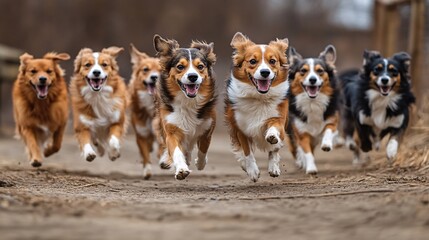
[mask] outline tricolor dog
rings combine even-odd
[[[267,44],[256,44],[239,32],[234,35],[231,44],[233,51],[232,59],[233,65],[231,75],[227,82],[227,89],[225,103],[225,115],[234,151],[243,169],[252,181],[256,182],[261,174],[256,162],[254,151],[255,147],[268,152],[269,163],[268,170],[270,176],[275,177],[279,176],[281,171],[279,165],[280,159],[279,150],[283,147],[285,138],[285,128],[288,118],[288,102],[289,84],[287,80],[288,64],[286,53],[288,46],[288,39],[278,39]]]
[[[197,145],[198,151],[195,163],[198,170],[203,170],[207,162],[207,154],[211,139],[212,133],[215,127],[216,122],[215,101],[216,103],[215,84],[212,68],[216,61],[216,57],[213,51],[213,43],[207,44],[203,42],[192,42],[190,48],[180,48],[177,41],[164,39],[158,35],[154,35],[154,46],[160,58],[162,70],[161,78],[157,84],[157,104],[158,114],[160,121],[160,130],[165,150],[160,160],[160,164],[161,168],[169,168],[173,165],[175,172],[175,178],[179,180],[185,179],[191,172],[189,168],[193,150],[195,145]]]
[[[409,119],[409,108],[415,101],[415,97],[411,91],[409,70],[411,57],[405,52],[396,53],[390,58],[384,58],[378,52],[372,51],[365,51],[363,55],[364,60],[362,72],[352,71],[346,72],[340,76],[342,87],[342,92],[343,102],[341,107],[343,131],[345,136],[346,146],[354,151],[354,158],[353,162],[356,164],[364,164],[368,162],[369,158],[367,153],[373,149],[379,150],[380,142],[385,136],[389,136],[386,148],[386,152],[387,158],[390,162],[395,159],[400,142],[408,125]]]
[[[338,108],[339,91],[337,90],[335,68],[336,53],[335,49],[332,45],[328,45],[322,53],[316,58],[303,58],[294,48],[290,48],[289,60],[291,65],[289,73],[290,91],[290,120],[288,130],[291,136],[291,152],[295,157],[298,167],[303,168],[307,174],[317,174],[317,168],[315,164],[314,151],[315,147],[320,143],[322,151],[332,151],[335,139],[338,134],[337,128],[339,115]]]

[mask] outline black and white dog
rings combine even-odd
[[[380,146],[380,140],[389,134],[389,140],[386,147],[386,151],[387,157],[390,162],[395,159],[398,149],[399,144],[407,127],[409,120],[409,108],[415,102],[415,98],[410,89],[411,87],[409,72],[410,60],[410,56],[404,52],[396,53],[390,58],[383,58],[378,52],[365,50],[363,55],[364,59],[362,72],[356,71],[345,72],[339,76],[342,87],[342,104],[341,109],[343,134],[344,133],[347,147],[354,151],[354,156],[353,163],[360,164],[365,164],[369,159],[367,153],[374,148],[378,150]]]

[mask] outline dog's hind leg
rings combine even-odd
[[[44,156],[47,157],[48,157],[57,152],[60,150],[63,138],[64,131],[65,129],[65,125],[62,125],[64,126],[60,126],[54,133],[53,136],[53,140],[52,145],[48,146],[44,151]]]
[[[195,164],[198,170],[203,170],[205,167],[208,161],[207,154],[209,146],[211,142],[212,133],[213,133],[216,123],[214,119],[213,118],[210,128],[199,138],[197,142],[198,150],[198,156],[195,160]]]
[[[143,175],[144,179],[148,179],[150,178],[152,174],[152,170],[150,156],[153,140],[153,136],[149,136],[143,137],[136,133],[136,139],[139,150],[142,157],[143,169]]]

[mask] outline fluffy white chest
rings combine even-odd
[[[304,114],[307,118],[306,122],[302,121],[298,118],[294,119],[294,123],[300,133],[306,132],[315,137],[319,136],[322,132],[326,125],[331,122],[329,120],[325,121],[324,118],[324,114],[329,104],[329,97],[326,95],[321,93],[314,99],[309,98],[306,93],[302,93],[296,96],[296,106],[297,110]]]
[[[80,118],[81,122],[91,128],[104,127],[111,124],[119,121],[120,117],[120,111],[119,109],[123,102],[120,98],[112,98],[111,94],[113,91],[112,87],[108,86],[104,86],[100,92],[93,92],[87,85],[81,89],[81,93],[84,99],[92,108],[95,114],[95,118],[90,118],[82,114],[81,113]]]
[[[232,77],[231,84],[228,90],[228,97],[233,103],[234,117],[240,130],[255,141],[261,146],[265,144],[264,133],[262,132],[262,127],[265,123],[267,119],[280,116],[278,105],[283,101],[289,90],[289,83],[286,81],[274,87],[271,87],[268,93],[264,94],[258,93],[253,85],[240,82]]]
[[[393,110],[397,110],[397,101],[400,101],[401,97],[402,96],[392,92],[389,96],[382,96],[378,91],[372,90],[367,90],[366,94],[369,100],[369,104],[371,109],[371,115],[369,116],[365,115],[362,110],[359,113],[359,120],[361,124],[363,124],[375,127],[379,131],[391,127],[399,128],[402,124],[404,120],[404,115],[402,114],[394,117],[386,118],[386,109],[389,108]]]
[[[197,116],[197,108],[203,100],[199,95],[193,99],[186,98],[183,94],[179,94],[175,99],[172,105],[174,110],[174,111],[166,116],[166,122],[174,125],[180,128],[184,133],[186,142],[194,142],[195,139],[200,136],[209,129],[212,123],[212,119],[199,119]]]
[[[138,103],[140,108],[144,108],[153,116],[155,112],[155,106],[153,98],[147,91],[138,90],[140,91],[137,92],[138,96],[139,103]]]

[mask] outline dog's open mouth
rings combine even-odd
[[[320,90],[320,86],[308,85],[307,86],[303,85],[303,87],[307,94],[310,98],[316,98]]]
[[[99,91],[101,90],[103,85],[107,78],[87,78],[87,81],[93,91]]]
[[[272,80],[266,79],[257,79],[253,78],[249,73],[249,77],[251,81],[252,81],[256,88],[259,93],[264,94],[268,92],[272,83]]]
[[[45,99],[47,97],[48,93],[49,85],[43,84],[35,85],[31,82],[30,82],[32,86],[36,91],[36,92],[38,99]]]
[[[143,83],[147,89],[149,93],[149,94],[153,95],[154,94],[156,89],[155,86],[156,86],[155,82],[150,82],[150,83],[143,81]]]
[[[196,97],[198,90],[200,86],[200,84],[184,84],[180,81],[178,81],[178,83],[182,90],[185,94],[187,97],[192,98]]]
[[[390,92],[392,90],[392,86],[379,86],[380,93],[384,96],[387,96]]]

